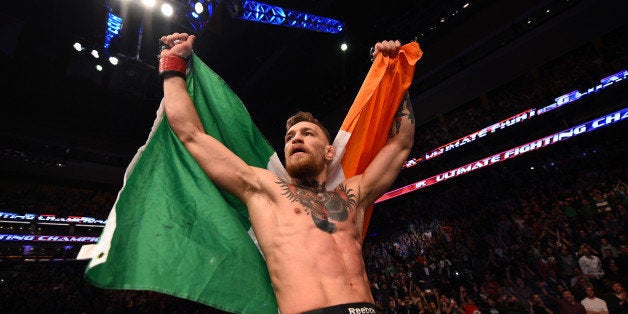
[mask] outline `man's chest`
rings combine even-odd
[[[347,227],[354,228],[356,220],[357,210],[357,196],[354,190],[341,185],[333,191],[329,191],[318,189],[310,189],[283,182],[278,182],[278,187],[275,197],[282,217],[296,221],[301,221],[307,225],[313,223],[315,227],[327,233],[332,234],[336,232],[341,228]]]

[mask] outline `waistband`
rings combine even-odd
[[[373,303],[362,302],[358,302],[356,303],[350,303],[331,306],[313,310],[302,313],[304,314],[380,314],[383,312],[377,307]]]

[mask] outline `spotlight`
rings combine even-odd
[[[199,1],[200,2],[196,2],[194,6],[194,9],[197,14],[199,14],[203,13],[204,9],[204,8],[203,4]]]
[[[342,43],[340,47],[341,51],[346,51],[348,49],[348,45],[346,43]]]
[[[119,63],[119,59],[118,58],[114,56],[110,56],[109,58],[109,62],[113,65],[117,65]]]
[[[99,72],[103,70],[103,69],[102,65],[98,64],[97,64],[95,68],[96,68],[97,72],[98,70]]]
[[[142,0],[142,3],[147,7],[151,8],[155,6],[156,2],[156,0]]]
[[[77,42],[73,44],[74,49],[77,51],[83,51],[85,49],[82,45],[81,43]]]
[[[91,52],[91,54],[94,58],[98,59],[99,58],[99,54],[97,50],[93,49]]]
[[[173,11],[174,11],[173,7],[169,4],[167,3],[163,3],[161,7],[161,11],[164,16],[169,17],[173,15]]]

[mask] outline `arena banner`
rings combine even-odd
[[[456,168],[385,193],[385,194],[375,202],[378,203],[424,188],[440,182],[460,176],[482,168],[496,164],[505,160],[520,156],[528,152],[537,150],[548,146],[609,125],[625,120],[628,116],[628,107],[620,110],[589,121],[583,124],[578,125],[533,141],[499,153],[467,164]]]
[[[504,129],[527,121],[548,112],[576,101],[587,95],[591,95],[628,78],[628,70],[623,70],[601,79],[599,84],[589,88],[583,92],[575,90],[556,98],[554,103],[538,109],[532,108],[519,113],[476,131],[424,153],[422,156],[413,158],[407,161],[403,166],[403,169],[413,167],[420,163],[442,155],[457,148],[498,132]]]
[[[54,242],[71,243],[75,242],[84,243],[96,243],[99,239],[99,237],[85,236],[59,235],[37,235],[27,234],[29,235],[21,234],[0,234],[0,242]]]

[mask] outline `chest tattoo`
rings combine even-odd
[[[356,205],[356,196],[352,189],[348,189],[345,185],[341,184],[333,191],[327,191],[323,189],[314,190],[305,188],[282,181],[275,182],[281,186],[283,191],[282,195],[286,196],[291,202],[297,202],[304,207],[306,212],[311,216],[316,226],[321,230],[331,234],[336,231],[336,226],[332,221],[342,222],[347,220],[350,211],[354,209]]]

